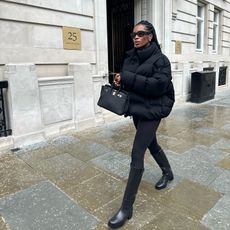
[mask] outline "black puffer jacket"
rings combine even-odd
[[[135,116],[141,119],[153,120],[162,118],[168,116],[172,109],[175,100],[174,97],[174,90],[172,82],[171,70],[171,66],[169,61],[167,57],[162,53],[155,43],[151,43],[151,45],[141,50],[135,48],[127,52],[128,56],[125,60],[123,66],[121,73],[121,85],[123,89],[129,92],[130,98],[130,103],[126,116]]]

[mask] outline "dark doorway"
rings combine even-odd
[[[127,51],[133,47],[132,43],[132,39],[130,38],[130,34],[132,31],[134,24],[134,0],[107,0],[107,20],[108,40],[108,44],[109,72],[120,72],[125,55],[126,51]],[[113,74],[109,74],[109,82],[111,83],[113,78]]]

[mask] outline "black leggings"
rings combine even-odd
[[[131,167],[132,167],[140,169],[144,169],[144,156],[147,149],[148,147],[149,149],[151,154],[157,154],[161,149],[157,142],[156,136],[156,132],[161,120],[141,120],[135,117],[133,117],[133,121],[136,128],[136,132],[134,140],[132,152],[131,157]]]

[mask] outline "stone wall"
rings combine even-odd
[[[104,111],[96,104],[99,96],[101,84],[107,82],[108,63],[106,18],[106,0],[83,0],[85,1],[68,0],[68,5],[65,1],[59,0],[44,1],[40,0],[7,0],[0,2],[0,46],[1,50],[0,57],[0,81],[5,79],[9,81],[8,98],[9,119],[13,135],[6,138],[1,138],[0,147],[10,145],[14,148],[21,147],[44,139],[51,135],[56,135],[71,130],[79,130],[91,127],[103,122],[111,117],[110,113]],[[81,32],[81,50],[68,50],[63,48],[63,26],[79,28]]]
[[[221,37],[219,42],[220,44],[220,49],[218,53],[220,56],[216,55],[216,59],[217,60],[222,56],[226,61],[230,54],[230,1],[207,1],[205,15],[206,24],[205,27],[206,32],[205,41],[204,40],[205,45],[203,53],[199,53],[199,57],[196,55],[196,46],[195,48],[196,40],[196,23],[197,5],[197,1],[175,0],[176,4],[175,9],[175,17],[172,24],[172,43],[173,47],[172,51],[175,51],[175,41],[180,40],[182,43],[182,51],[181,60],[189,57],[190,61],[195,59],[196,61],[200,56],[200,60],[211,58],[206,55],[212,55],[213,53],[212,49],[213,33],[213,19],[214,7],[219,9],[221,13],[220,30]],[[212,61],[215,57],[211,57]],[[189,55],[187,57],[184,55]]]
[[[202,53],[196,50],[196,32],[197,28],[196,21],[197,7],[198,1],[194,0],[173,0],[172,10],[171,31],[171,46],[166,52],[170,58],[172,66],[173,75],[173,79],[176,91],[177,101],[185,101],[189,100],[191,91],[190,85],[191,83],[191,74],[196,71],[201,71],[206,67],[213,67],[216,74],[216,91],[230,87],[230,62],[229,58],[230,54],[230,29],[229,25],[230,15],[230,1],[214,1],[210,0],[205,2],[205,30],[204,45]],[[212,51],[213,33],[213,23],[214,9],[216,8],[220,10],[221,18],[219,25],[220,29],[219,34],[220,34],[218,52],[216,53]],[[227,77],[226,85],[218,87],[219,69],[222,66],[227,66]],[[176,54],[176,43],[177,41],[181,42],[181,53]]]
[[[33,63],[38,66],[38,77],[57,76],[67,75],[68,67],[68,63],[75,62],[96,63],[94,24],[94,9],[93,0],[78,1],[72,0],[68,0],[68,4],[64,1],[59,0],[55,1],[29,0],[9,1],[0,1],[0,50],[0,79],[4,78],[3,77],[2,65],[10,63]],[[64,26],[81,28],[81,50],[67,50],[63,49],[62,27]]]
[[[9,118],[12,131],[12,135],[9,140],[14,148],[19,148],[32,143],[41,141],[52,135],[58,135],[71,130],[80,130],[96,126],[99,122],[104,122],[104,117],[102,109],[97,106],[97,102],[101,86],[104,81],[101,76],[93,76],[92,71],[92,65],[88,63],[70,63],[68,66],[68,76],[56,77],[57,76],[42,78],[38,79],[35,66],[34,64],[6,64],[4,75],[9,84],[8,97]]]

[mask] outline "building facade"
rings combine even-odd
[[[162,50],[170,58],[177,103],[189,100],[191,95],[191,76],[193,72],[207,70],[215,70],[216,82],[215,88],[216,92],[230,87],[230,0],[208,0],[204,1],[192,0],[72,0],[66,1],[58,0],[0,0],[0,81],[8,81],[8,87],[4,92],[6,97],[7,117],[6,122],[12,130],[12,135],[0,138],[0,145],[15,148],[46,139],[50,135],[62,133],[71,130],[79,130],[94,126],[118,117],[96,106],[102,84],[111,81],[112,77],[111,72],[117,72],[121,67],[125,51],[131,48],[132,42],[129,35],[134,24],[142,19],[149,20],[155,27]]]

